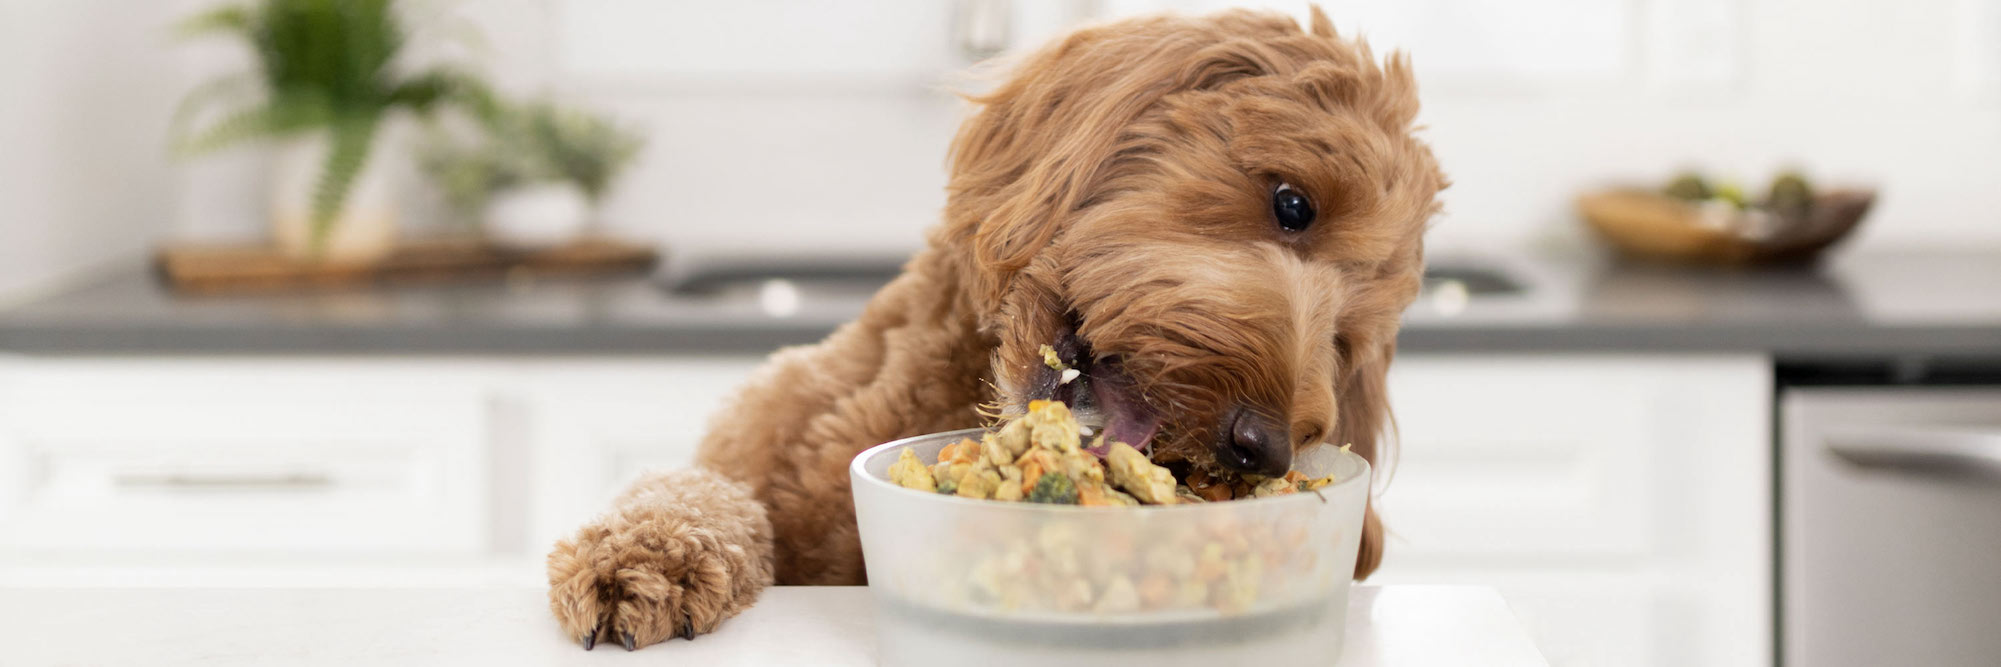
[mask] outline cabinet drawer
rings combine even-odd
[[[1711,505],[1766,497],[1758,491],[1768,467],[1765,438],[1770,400],[1768,374],[1760,362],[1723,358],[1549,357],[1413,357],[1397,361],[1389,384],[1401,437],[1401,457],[1381,506],[1399,562],[1555,564],[1547,558],[1639,563],[1705,532],[1693,519]],[[1759,506],[1736,506],[1737,513],[1763,512]]]
[[[206,360],[199,362],[65,361],[13,364],[0,396],[0,547],[28,550],[128,550],[374,552],[471,552],[485,545],[486,398],[476,377],[430,366],[420,372],[384,364]]]

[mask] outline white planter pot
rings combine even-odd
[[[397,195],[392,170],[384,167],[388,133],[378,130],[365,165],[351,183],[339,214],[332,220],[322,241],[314,243],[312,201],[324,168],[329,142],[324,133],[283,143],[277,148],[273,172],[271,217],[274,240],[281,251],[290,256],[334,263],[363,263],[381,259],[393,252],[396,243]]]
[[[589,201],[579,188],[567,182],[529,185],[498,192],[489,200],[485,214],[485,230],[489,238],[500,244],[514,246],[551,246],[572,242],[582,237],[589,225],[591,209]]]

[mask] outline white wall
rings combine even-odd
[[[1981,0],[1330,0],[1324,3],[1343,31],[1412,51],[1424,88],[1426,133],[1454,180],[1433,244],[1451,247],[1577,238],[1567,202],[1582,188],[1619,179],[1657,180],[1685,165],[1703,165],[1757,183],[1780,165],[1798,164],[1825,178],[1879,185],[1884,199],[1862,234],[1865,245],[2001,244],[2001,165],[2001,1]],[[607,211],[615,227],[686,250],[763,248],[810,251],[912,248],[942,205],[943,153],[963,107],[945,91],[971,60],[960,47],[954,23],[978,1],[683,0],[667,3],[596,0],[418,0],[459,12],[486,33],[483,55],[505,87],[597,104],[647,129],[652,144]],[[253,237],[261,233],[261,166],[252,152],[179,165],[166,162],[161,135],[174,98],[200,75],[242,66],[231,45],[171,46],[161,26],[199,0],[0,1],[0,90],[7,102],[0,113],[0,295],[108,256],[130,256],[156,238]],[[1160,9],[1199,11],[1234,3],[1219,0],[1018,0],[1010,5],[1010,45],[1024,49],[1080,20]],[[1305,3],[1263,1],[1300,15]]]
[[[0,0],[0,301],[37,290],[108,261],[136,258],[170,221],[174,184],[163,137],[169,108],[177,91],[161,74],[159,57],[167,37],[161,25],[169,14],[157,3],[132,1],[54,2],[43,0]]]
[[[1686,0],[1540,0],[1500,3],[1469,0],[1335,0],[1324,4],[1345,32],[1411,51],[1423,78],[1428,135],[1456,182],[1433,242],[1449,246],[1577,237],[1568,202],[1581,189],[1616,180],[1655,181],[1684,166],[1700,165],[1759,185],[1777,167],[1800,164],[1826,180],[1878,185],[1885,193],[1864,244],[2001,244],[2001,226],[1986,222],[2001,203],[1996,155],[2001,148],[2001,3],[1977,0]],[[952,3],[878,3],[863,11],[779,0],[733,4],[727,19],[706,2],[657,5],[643,12],[610,0],[549,0],[559,89],[643,118],[660,134],[649,164],[613,208],[622,218],[687,245],[774,241],[741,232],[742,202],[774,197],[810,209],[790,239],[802,244],[909,242],[940,204],[938,166],[957,106],[924,91],[965,62],[951,47]],[[1094,3],[1019,2],[1015,5],[1017,46],[1033,44],[1067,21],[1166,8],[1200,12],[1236,2],[1132,0]],[[1300,14],[1303,3],[1266,3]],[[819,92],[840,90],[838,105]],[[758,11],[787,17],[758,20]]]
[[[2001,155],[2001,3],[1993,0],[1528,0],[1331,0],[1323,3],[1344,33],[1367,35],[1379,49],[1406,48],[1418,64],[1425,101],[1426,133],[1455,182],[1432,241],[1447,247],[1579,238],[1568,202],[1582,189],[1619,180],[1657,181],[1686,166],[1700,166],[1760,187],[1775,169],[1797,164],[1824,181],[1876,185],[1884,195],[1861,243],[1885,245],[2000,244]],[[955,47],[954,12],[980,4],[908,1],[855,4],[799,1],[629,3],[612,0],[544,0],[547,20],[515,28],[553,34],[549,88],[614,109],[653,128],[655,143],[640,171],[613,204],[613,216],[632,228],[687,246],[737,245],[818,247],[913,244],[942,203],[942,155],[961,106],[940,91],[968,61]],[[1024,49],[1080,20],[1164,9],[1199,12],[1240,3],[1223,0],[1123,0],[1060,2],[1013,2],[1013,45]],[[1304,15],[1304,2],[1257,3]]]

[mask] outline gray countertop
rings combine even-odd
[[[135,268],[0,312],[0,351],[33,354],[647,354],[760,353],[782,345],[813,342],[858,313],[869,291],[866,287],[725,290],[711,295],[674,294],[654,279],[562,280],[275,295],[185,296],[166,291],[149,274]],[[1400,342],[1407,353],[1574,352],[1764,352],[1781,357],[1966,356],[2001,358],[2001,252],[1851,252],[1812,269],[1758,270],[1683,269],[1615,262],[1589,255],[1434,256],[1433,264],[1499,267],[1529,287],[1522,295],[1460,298],[1448,290],[1428,293],[1408,314]]]

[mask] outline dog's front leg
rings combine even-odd
[[[693,639],[749,606],[773,580],[774,562],[772,531],[765,508],[754,499],[748,488],[704,467],[643,476],[619,498],[610,512],[580,529],[574,538],[559,542],[547,559],[551,608],[564,630],[588,649],[599,641],[620,642],[629,650],[675,637]]]

